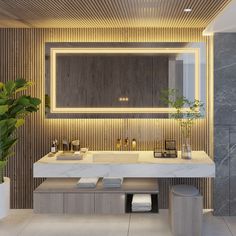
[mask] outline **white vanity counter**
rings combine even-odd
[[[178,158],[153,158],[153,151],[143,151],[131,152],[134,153],[138,153],[139,155],[138,161],[135,163],[103,162],[93,162],[93,154],[108,153],[103,151],[95,151],[93,152],[89,152],[84,156],[83,160],[56,160],[56,157],[48,157],[47,155],[43,157],[35,163],[34,162],[33,174],[35,178],[40,177],[47,177],[45,178],[54,177],[58,178],[73,177],[95,177],[93,176],[101,177],[105,176],[124,177],[154,177],[158,178],[181,177],[193,178],[202,177],[215,177],[215,164],[204,151],[192,151],[192,160],[185,160],[180,158],[180,151],[178,154]]]

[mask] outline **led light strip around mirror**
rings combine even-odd
[[[104,113],[112,113],[110,114],[119,113],[173,113],[176,111],[175,108],[160,108],[156,107],[150,108],[121,108],[123,107],[116,108],[108,107],[110,108],[98,107],[100,108],[85,107],[69,107],[71,108],[63,107],[57,107],[56,104],[56,58],[57,54],[119,54],[155,54],[162,54],[171,53],[176,54],[183,53],[194,54],[195,62],[195,99],[199,100],[200,88],[200,48],[108,48],[50,48],[50,64],[51,68],[50,77],[50,84],[51,108],[50,112],[53,113],[95,113],[99,114]],[[184,108],[183,111],[189,111],[189,108]]]

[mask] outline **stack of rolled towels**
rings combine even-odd
[[[104,177],[102,183],[103,181],[103,186],[106,188],[117,188],[121,187],[121,186],[123,182],[123,178],[115,177]]]
[[[149,194],[135,194],[133,195],[132,204],[132,211],[135,212],[148,212],[152,210],[152,204],[151,195]]]
[[[91,178],[80,178],[78,182],[77,183],[77,187],[82,188],[95,188],[99,179],[98,177],[93,177]]]

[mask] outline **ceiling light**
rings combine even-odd
[[[184,9],[184,12],[191,12],[193,10],[191,8],[188,8]]]

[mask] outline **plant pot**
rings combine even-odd
[[[0,219],[4,218],[5,217],[9,214],[10,206],[10,179],[6,177],[4,177],[4,181],[1,185],[0,183]]]

